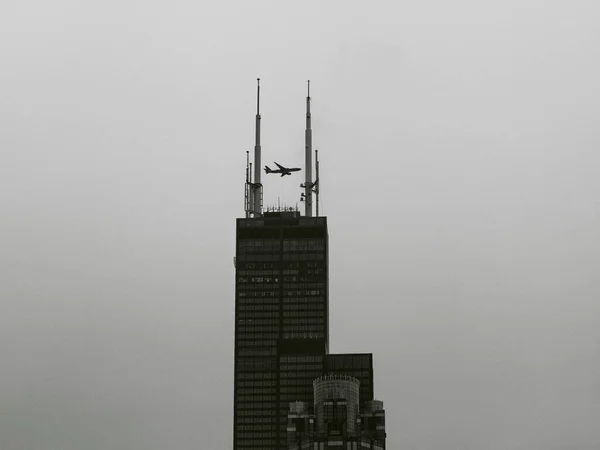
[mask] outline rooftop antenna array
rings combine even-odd
[[[254,163],[250,162],[249,150],[246,154],[246,170],[245,199],[244,206],[246,218],[255,218],[263,216],[263,186],[261,182],[261,126],[260,103],[260,78],[257,78],[257,104],[255,130]],[[310,92],[310,79],[307,83],[306,112],[305,147],[305,182],[299,185],[303,190],[300,201],[304,203],[305,217],[312,217],[313,193],[316,199],[316,216],[319,217],[319,169],[318,150],[315,150],[316,180],[312,182],[312,134],[310,105],[311,101]],[[278,207],[267,208],[268,212],[298,211],[298,206],[294,207],[286,205],[282,207],[278,198]],[[295,171],[300,169],[291,169]]]
[[[263,187],[261,181],[261,145],[260,141],[261,129],[260,102],[260,78],[257,78],[257,109],[255,127],[254,167],[254,181],[252,181],[252,163],[249,162],[249,155],[247,151],[246,183],[245,196],[245,207],[246,217],[259,217],[262,215],[263,197]]]

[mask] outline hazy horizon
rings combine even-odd
[[[255,79],[261,77],[262,162],[303,167],[306,80],[311,79],[313,146],[321,154],[321,213],[328,217],[330,241],[330,352],[373,352],[376,397],[384,402],[389,450],[596,450],[600,441],[600,303],[600,193],[598,119],[600,112],[600,7],[591,1],[417,2],[233,2],[227,3],[107,1],[98,2],[6,0],[2,7],[0,134],[0,356],[0,450],[147,450],[228,449],[232,447],[235,217],[242,217],[246,152],[254,147]],[[265,203],[299,202],[303,173],[265,178]]]

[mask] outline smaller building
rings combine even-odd
[[[287,432],[288,450],[324,450],[333,449],[338,450],[385,449],[385,412],[383,408],[383,402],[376,400],[368,400],[361,405],[359,400],[360,381],[356,378],[349,375],[337,374],[330,374],[317,378],[313,383],[314,404],[310,405],[305,402],[298,401],[290,403],[288,415],[288,425]]]

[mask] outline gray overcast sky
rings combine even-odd
[[[0,363],[0,449],[5,450],[172,450],[231,448],[235,218],[242,215],[245,152],[253,147],[255,77],[262,77],[263,161],[302,166],[306,78],[312,82],[314,145],[321,152],[322,210],[330,218],[331,350],[374,352],[376,394],[386,405],[389,448],[412,450],[588,450],[600,448],[600,276],[600,131],[600,8],[595,1],[482,0],[383,2],[147,1],[4,0],[0,6]],[[300,175],[265,179],[266,203],[298,201]]]

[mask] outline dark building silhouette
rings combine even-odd
[[[236,228],[235,285],[234,414],[233,420],[234,450],[279,450],[288,448],[288,417],[291,403],[305,405],[302,414],[313,414],[315,389],[314,382],[325,375],[351,379],[356,386],[356,397],[351,404],[357,418],[360,409],[373,399],[373,359],[371,354],[329,354],[328,241],[327,217],[318,217],[318,160],[316,181],[312,181],[310,172],[312,151],[310,123],[310,97],[307,98],[306,163],[306,180],[302,185],[302,200],[306,204],[304,217],[296,208],[280,207],[263,212],[260,164],[260,115],[257,105],[254,181],[251,166],[247,161],[245,200],[246,217],[237,219]],[[312,213],[312,199],[314,193],[317,201],[316,218]],[[339,415],[341,410],[334,408],[333,413]],[[324,417],[320,412],[313,417]],[[302,440],[314,435],[303,435]]]
[[[312,396],[312,381],[323,374],[324,358],[328,349],[328,259],[327,222],[325,217],[301,217],[297,211],[265,213],[261,218],[237,219],[235,354],[234,448],[280,448],[286,441],[287,414],[290,402]]]

